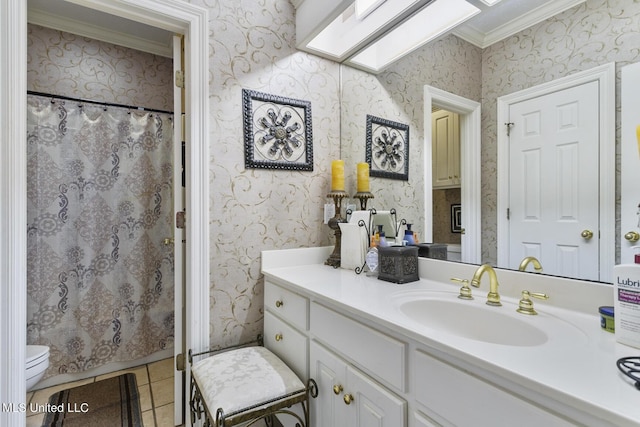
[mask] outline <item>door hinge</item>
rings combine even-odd
[[[179,371],[185,371],[186,368],[185,363],[185,358],[184,353],[181,353],[176,356],[176,369]]]
[[[506,211],[506,217],[508,221],[510,218],[510,210],[508,207]]]
[[[180,88],[184,88],[185,86],[185,79],[184,72],[181,70],[177,70],[175,73],[175,85]]]
[[[507,136],[510,136],[511,128],[511,127],[515,125],[514,124],[513,122],[508,122],[510,123],[505,123],[505,125],[507,128]]]
[[[184,211],[180,211],[176,212],[176,228],[183,229],[185,228],[186,222],[186,212]]]

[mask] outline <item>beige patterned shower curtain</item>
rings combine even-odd
[[[50,367],[45,376],[85,371],[111,362],[135,360],[173,347],[174,331],[173,254],[171,248],[163,245],[163,239],[172,235],[172,188],[173,126],[171,114],[145,111],[28,95],[28,211],[27,322],[28,344],[49,345],[51,350]]]

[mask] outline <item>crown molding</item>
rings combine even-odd
[[[300,6],[305,0],[290,0],[295,9],[298,9]]]
[[[92,25],[76,20],[56,15],[38,9],[28,8],[28,21],[29,23],[46,27],[113,44],[169,58],[173,58],[173,52],[170,39],[165,44],[119,32],[115,32],[109,28]]]
[[[461,25],[451,33],[483,49],[493,44],[556,15],[580,4],[586,0],[556,0],[547,3],[486,33],[481,32],[469,25]]]

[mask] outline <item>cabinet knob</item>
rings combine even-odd
[[[640,235],[639,233],[634,231],[630,231],[624,235],[624,238],[628,241],[633,242],[637,242],[639,239],[640,241]]]
[[[343,386],[338,384],[337,384],[333,386],[333,390],[334,394],[339,395],[343,390]]]
[[[343,398],[343,400],[346,405],[350,405],[355,399],[354,398],[351,394],[345,394]]]
[[[283,339],[283,335],[279,333],[275,335],[275,340],[279,342],[280,341]]]
[[[275,305],[278,309],[279,308],[283,306],[283,301],[279,300],[278,299],[275,303]]]

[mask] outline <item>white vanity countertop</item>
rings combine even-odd
[[[394,302],[428,291],[430,295],[457,300],[459,285],[424,279],[404,285],[394,284],[348,270],[332,268],[321,263],[307,263],[317,261],[325,252],[315,252],[316,257],[304,258],[310,250],[263,251],[263,273],[267,279],[294,290],[395,331],[445,356],[451,363],[514,391],[551,409],[558,403],[576,413],[602,419],[613,425],[628,426],[640,426],[640,391],[616,368],[616,361],[621,357],[640,356],[640,350],[617,343],[613,334],[601,329],[599,316],[553,306],[543,301],[533,300],[538,316],[515,315],[525,321],[540,325],[550,321],[564,320],[562,329],[573,330],[569,340],[559,331],[548,331],[549,339],[544,345],[523,347],[488,343],[462,338],[427,328],[403,315]],[[475,298],[470,304],[484,304],[489,278],[483,277],[481,289],[473,289]],[[518,299],[502,295],[503,306],[489,309],[516,311]],[[609,305],[611,301],[604,301],[603,305]]]

